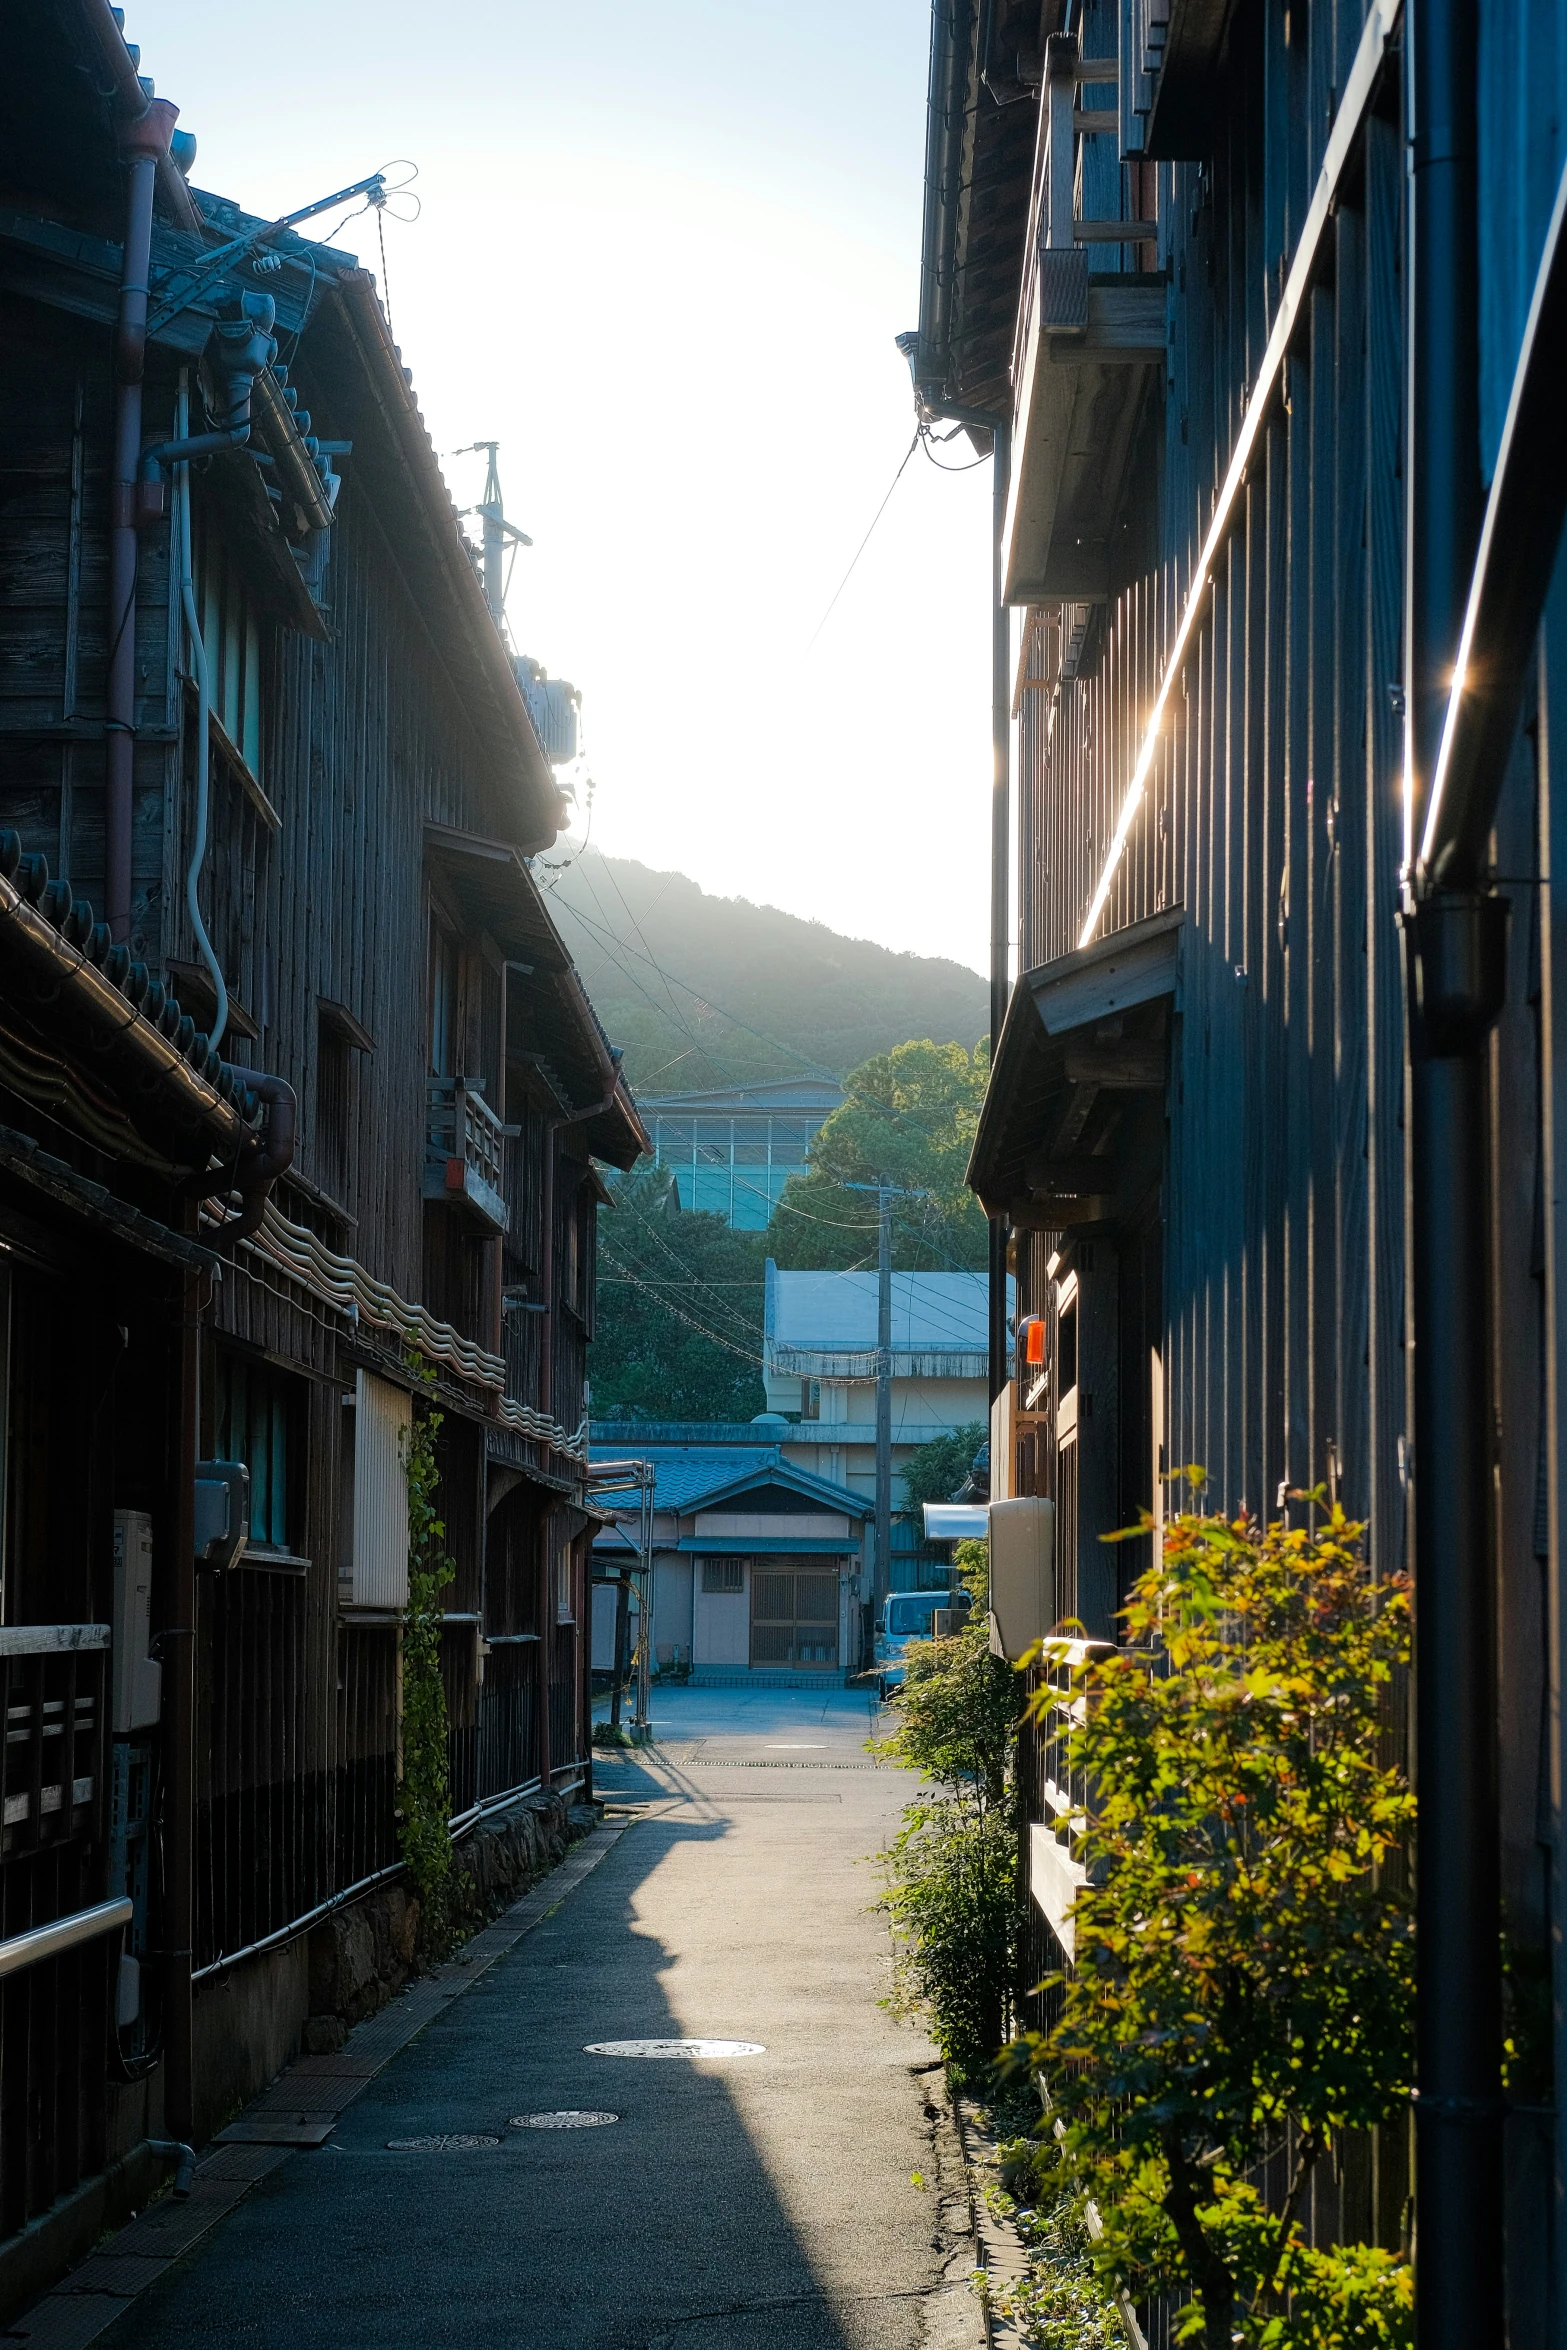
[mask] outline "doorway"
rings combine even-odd
[[[837,1667],[839,1578],[835,1570],[763,1566],[758,1562],[751,1573],[751,1666]]]

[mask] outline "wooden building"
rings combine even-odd
[[[1567,2299],[1561,2220],[1567,2149],[1549,2094],[1502,2091],[1499,1949],[1517,1983],[1554,1984],[1557,2080],[1567,2057],[1560,1724],[1562,1609],[1559,972],[1563,590],[1550,587],[1564,496],[1560,442],[1533,422],[1567,313],[1558,257],[1567,43],[1560,10],[1512,0],[1476,12],[1435,0],[1266,0],[1254,8],[1144,0],[935,0],[920,330],[904,339],[923,416],[958,418],[996,458],[1000,786],[1012,758],[1011,887],[998,858],[998,903],[1016,958],[969,1179],[1003,1233],[1034,1342],[993,1373],[992,1491],[1054,1497],[1057,1612],[1107,1640],[1140,1546],[1098,1540],[1160,1500],[1172,1464],[1204,1463],[1212,1506],[1275,1515],[1290,1489],[1325,1483],[1368,1523],[1377,1571],[1414,1570],[1420,1619],[1420,2131],[1384,2130],[1317,2178],[1314,2225],[1398,2244],[1417,2225],[1421,2342],[1560,2340]],[[1061,1955],[1041,1894],[1033,1917],[1040,1959]]]
[[[16,1705],[65,1705],[79,1757],[8,1746],[0,1908],[0,2305],[37,2277],[40,2229],[56,2252],[145,2187],[147,2138],[196,2139],[295,2052],[308,2005],[307,1928],[395,1875],[399,1625],[408,1585],[401,1437],[423,1378],[441,1414],[441,1500],[456,1568],[444,1633],[455,1834],[505,1802],[589,1791],[586,1385],[601,1161],[628,1167],[647,1146],[640,1120],[528,864],[563,823],[563,802],[370,279],[351,259],[190,188],[191,149],[104,0],[42,0],[17,23],[0,115],[0,825],[0,1224],[8,1335],[4,1392],[5,1541],[0,1657]],[[116,1541],[139,1561],[157,1646],[107,1821],[104,1697]],[[128,1893],[83,1957],[32,1962],[17,1936]],[[105,2054],[102,1983],[129,1958],[145,1983]],[[219,1536],[237,1481],[246,1469],[244,1548]]]

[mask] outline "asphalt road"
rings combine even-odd
[[[343,2115],[327,2147],[288,2159],[180,2266],[133,2304],[102,2338],[109,2350],[244,2344],[279,2350],[461,2344],[512,2350],[914,2350],[926,2340],[926,2298],[942,2280],[932,2190],[912,2183],[930,2164],[925,2041],[877,2005],[887,1989],[887,1934],[870,1857],[887,1838],[910,1783],[864,1753],[872,1709],[858,1692],[657,1692],[658,1754],[606,1764],[597,1791],[646,1808],[560,1908],[412,2042]],[[715,2036],[761,2043],[765,2053],[719,2061],[652,2061],[587,2055],[589,2041]],[[560,2109],[613,2110],[612,2126],[546,2131],[512,2126],[515,2117]],[[440,2133],[492,2135],[499,2145],[457,2153],[391,2152],[388,2140]]]

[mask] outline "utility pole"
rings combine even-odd
[[[482,499],[475,508],[460,511],[476,513],[482,522],[482,571],[484,595],[497,629],[504,634],[505,556],[507,546],[533,546],[531,538],[506,520],[498,470],[498,442],[492,440],[469,444],[451,454],[484,453],[487,457],[487,475]]]
[[[891,1536],[891,1393],[892,1371],[891,1220],[893,1187],[883,1178],[878,1181],[878,1331],[876,1365],[875,1474],[875,1542],[876,1564],[873,1592],[873,1612],[892,1587]]]

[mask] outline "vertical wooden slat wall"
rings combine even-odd
[[[1168,1114],[1164,1371],[1169,1459],[1204,1464],[1215,1504],[1272,1509],[1280,1487],[1339,1476],[1347,1504],[1372,1517],[1377,1558],[1396,1566],[1404,1548],[1398,1441],[1405,1424],[1401,1211],[1403,1022],[1396,944],[1400,735],[1393,696],[1399,661],[1402,188],[1396,123],[1374,113],[1330,229],[1228,535],[1201,590],[1200,615],[1098,931],[1102,935],[1177,904],[1186,912]],[[1177,291],[1161,435],[1163,556],[1092,615],[1076,674],[1057,674],[1071,619],[1046,606],[1028,617],[1019,676],[1020,962],[1034,968],[1075,948],[1266,338],[1361,14],[1313,8],[1302,59],[1275,7],[1259,12],[1230,69],[1247,102],[1226,107],[1224,141],[1208,163],[1159,167],[1163,260]]]

